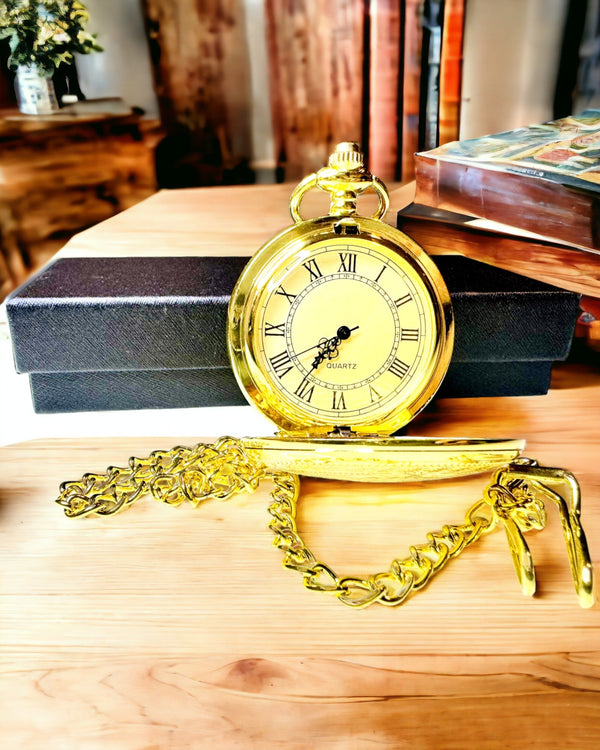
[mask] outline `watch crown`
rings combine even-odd
[[[344,142],[337,144],[333,152],[329,157],[328,166],[338,171],[345,172],[353,171],[364,167],[364,160],[363,155],[358,144],[351,142]]]
[[[316,187],[330,194],[330,216],[345,217],[357,214],[356,198],[371,187],[379,196],[379,205],[372,218],[380,219],[385,213],[389,205],[389,197],[385,185],[366,168],[360,146],[353,142],[342,142],[337,144],[329,158],[328,165],[323,167],[316,172],[304,178],[294,190],[290,199],[290,210],[295,222],[302,222],[303,220],[299,211],[299,205],[303,195],[310,189]]]

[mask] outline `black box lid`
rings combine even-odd
[[[231,291],[248,258],[244,257],[85,257],[57,259],[14,292],[6,303],[17,371],[21,373],[193,369],[228,366],[225,334],[228,302]],[[434,257],[448,286],[454,307],[456,332],[453,362],[503,362],[565,359],[570,348],[580,296],[458,255]]]

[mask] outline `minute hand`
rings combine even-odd
[[[320,342],[310,347],[295,355],[297,358],[308,352],[313,350],[314,348],[327,346],[332,343],[347,339],[352,331],[358,330],[359,326],[355,326],[354,328],[350,329],[342,325],[338,330],[337,334],[329,339],[327,339],[323,342]]]

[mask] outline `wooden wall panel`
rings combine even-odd
[[[361,142],[371,169],[387,181],[414,178],[413,156],[419,141],[422,23],[424,0],[263,0],[266,20],[265,46],[268,54],[269,69],[263,95],[270,98],[273,127],[273,157],[282,179],[294,181],[323,165],[334,144],[345,139]],[[242,160],[252,158],[252,143],[262,136],[251,132],[252,95],[244,0],[143,0],[155,67],[157,91],[165,126],[172,137],[170,158],[179,162],[171,184],[165,184],[159,171],[160,184],[169,187],[252,180],[251,172],[238,179],[227,179],[226,170],[235,170]],[[446,80],[453,81],[453,90],[446,93],[444,117],[456,128],[460,87],[460,59],[451,58],[446,65]],[[448,4],[448,42],[460,40],[462,24],[458,11],[464,7],[464,0],[451,0]]]
[[[354,0],[266,0],[267,24],[270,58],[270,78],[276,154],[279,166],[284,168],[285,179],[294,180],[322,166],[335,143],[347,140],[363,142],[364,49],[365,15],[366,3]]]
[[[402,0],[370,0],[369,71],[369,168],[383,181],[393,181],[399,179],[399,121],[402,104],[400,96],[400,82],[402,38]]]
[[[143,0],[155,72],[155,83],[164,126],[175,140],[170,158],[180,159],[180,177],[191,184],[208,184],[221,181],[223,168],[230,168],[250,156],[251,141],[249,112],[250,101],[249,63],[245,31],[243,0]]]

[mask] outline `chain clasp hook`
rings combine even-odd
[[[535,571],[530,551],[522,534],[532,529],[544,528],[546,517],[543,501],[550,500],[557,506],[568,553],[571,572],[580,605],[586,609],[594,605],[593,582],[593,570],[586,539],[580,520],[581,496],[579,484],[573,474],[563,469],[539,466],[535,460],[519,458],[508,466],[497,471],[485,493],[485,500],[492,506],[495,516],[503,521],[517,576],[524,594],[532,596],[536,588]],[[563,494],[556,491],[555,487],[561,487]]]

